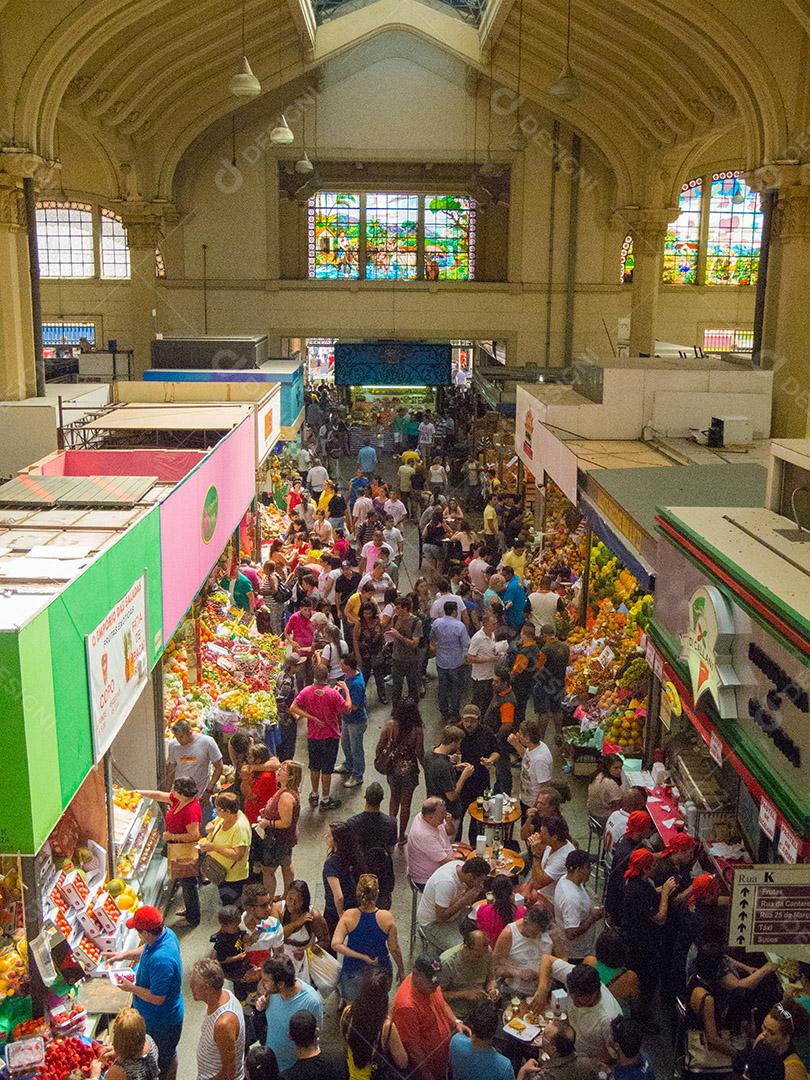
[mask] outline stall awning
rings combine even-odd
[[[655,570],[614,528],[600,513],[597,507],[587,496],[580,492],[578,501],[581,511],[596,535],[602,540],[636,578],[643,589],[648,592],[653,591],[655,579]]]

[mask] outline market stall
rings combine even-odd
[[[810,859],[810,805],[804,771],[810,750],[807,733],[810,626],[807,581],[810,563],[798,540],[794,522],[770,510],[741,508],[667,508],[661,510],[658,521],[664,539],[655,618],[649,629],[649,651],[655,676],[653,719],[656,743],[663,749],[664,762],[683,785],[701,818],[712,810],[723,811],[731,821],[732,841],[742,843],[746,858],[756,862],[798,862]]]

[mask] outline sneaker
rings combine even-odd
[[[354,788],[362,785],[362,780],[355,777],[351,777],[343,782],[343,788]]]
[[[344,762],[343,764],[336,766],[332,771],[337,774],[348,774],[349,770]]]
[[[342,801],[334,798],[330,796],[330,797],[320,800],[320,810],[336,810],[342,805]]]
[[[318,793],[313,791],[309,796],[309,804],[312,806],[317,806],[319,801]]]

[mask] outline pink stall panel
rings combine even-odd
[[[86,476],[156,476],[160,482],[179,482],[207,457],[205,451],[184,451],[153,449],[133,449],[129,450],[69,450],[45,460],[39,470],[42,474],[73,477]]]
[[[254,421],[251,415],[221,441],[160,505],[164,643],[168,642],[255,496],[255,444]]]

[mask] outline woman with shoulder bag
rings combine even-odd
[[[237,796],[230,792],[219,793],[215,800],[216,818],[206,828],[207,837],[199,842],[199,849],[204,855],[200,868],[202,876],[217,884],[222,905],[237,903],[248,880],[248,865],[251,842],[251,827],[246,815],[240,810]]]
[[[276,869],[281,868],[285,895],[293,879],[292,853],[298,839],[297,824],[300,812],[300,786],[304,769],[297,761],[287,760],[280,765],[276,774],[278,789],[265,806],[256,822],[257,828],[265,830],[262,854],[259,859],[263,882],[271,897],[275,895],[276,879]]]
[[[392,720],[382,729],[375,754],[375,769],[387,777],[390,791],[389,813],[395,820],[399,814],[399,828],[398,845],[404,845],[406,838],[406,829],[408,824],[414,792],[419,783],[419,765],[424,756],[423,731],[418,705],[412,698],[406,698],[393,709]]]
[[[196,782],[188,777],[176,779],[170,792],[140,790],[140,795],[168,805],[165,814],[165,828],[163,837],[168,849],[169,876],[174,881],[180,881],[185,908],[177,912],[192,928],[199,925],[201,917],[198,887],[199,871],[199,856],[197,848],[201,833],[202,811],[196,792]]]
[[[387,972],[377,968],[371,968],[364,974],[356,1000],[345,1008],[340,1021],[341,1033],[345,1041],[349,1080],[391,1080],[397,1080],[408,1067],[408,1056],[394,1022],[388,1015],[388,997],[391,985]]]
[[[718,949],[704,946],[699,950],[695,964],[695,975],[690,979],[687,989],[686,1025],[687,1029],[687,1048],[685,1066],[685,1075],[692,1078],[713,1078],[717,1080],[730,1080],[732,1073],[732,1060],[734,1051],[729,1032],[724,1024],[718,1001],[722,952]]]

